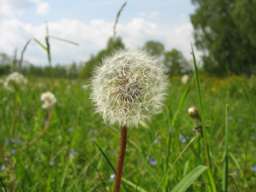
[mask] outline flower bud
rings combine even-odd
[[[191,118],[199,120],[200,119],[200,115],[198,109],[194,106],[192,106],[188,108],[188,114]]]

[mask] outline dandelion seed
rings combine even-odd
[[[167,84],[167,78],[161,65],[157,65],[157,62],[151,57],[142,51],[119,51],[111,57],[105,59],[102,65],[95,72],[92,82],[92,99],[96,106],[96,110],[102,115],[104,120],[112,124],[116,123],[122,126],[126,125],[129,127],[136,127],[140,124],[149,120],[151,116],[161,111],[166,92]]]
[[[41,96],[41,101],[43,102],[42,107],[44,109],[49,109],[51,108],[56,104],[57,100],[54,94],[50,92],[44,92],[46,93],[42,93]]]

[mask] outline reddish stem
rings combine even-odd
[[[120,139],[120,144],[119,155],[118,159],[116,172],[115,179],[115,188],[114,192],[120,192],[121,184],[122,175],[123,171],[125,155],[126,150],[127,138],[127,128],[128,127],[124,126],[121,128]]]

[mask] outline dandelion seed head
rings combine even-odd
[[[17,87],[23,86],[27,84],[27,79],[21,74],[17,72],[12,72],[14,73],[9,74],[5,80],[4,83],[3,82],[5,88],[11,90],[12,90]]]
[[[151,118],[155,114],[161,111],[166,92],[167,84],[167,79],[164,73],[162,66],[158,64],[155,59],[149,56],[144,51],[120,51],[109,57],[104,59],[101,66],[96,69],[92,82],[92,99],[96,106],[96,111],[102,115],[104,120],[112,124],[116,123],[122,126],[124,125],[136,127],[140,124],[145,122]]]
[[[45,92],[41,94],[41,100],[43,104],[42,103],[42,108],[45,109],[49,109],[51,108],[56,104],[57,100],[54,94],[50,92]]]
[[[182,76],[181,79],[182,84],[185,84],[183,85],[187,84],[190,78],[189,75],[186,74]]]

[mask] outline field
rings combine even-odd
[[[220,191],[226,187],[232,192],[249,192],[256,191],[256,77],[233,76],[221,79],[207,76],[202,74],[200,78],[200,93],[196,81],[192,79],[186,84],[182,84],[179,77],[171,77],[170,82],[170,87],[163,112],[155,117],[152,121],[137,128],[128,130],[128,143],[123,185],[123,191],[137,192],[147,192],[170,191],[192,170],[200,165],[204,165],[208,167],[192,184],[187,191],[193,192]],[[119,146],[119,128],[105,124],[100,116],[95,113],[94,107],[90,99],[90,88],[86,80],[46,79],[28,77],[28,84],[24,87],[11,92],[0,85],[0,190],[5,191],[22,191],[26,192],[51,191],[74,191],[99,192],[112,191],[114,173],[111,164],[115,165]],[[52,110],[50,118],[47,111],[41,108],[40,94],[46,91],[50,91],[54,93],[57,99],[57,104]],[[195,130],[195,122],[187,113],[187,109],[193,105],[197,106],[201,116],[204,135],[200,136]]]

